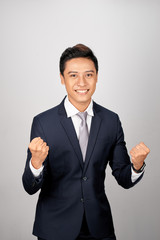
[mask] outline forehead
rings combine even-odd
[[[83,71],[83,72],[91,70],[94,71],[96,71],[94,63],[92,60],[85,58],[74,58],[72,59],[67,61],[65,65],[65,71],[76,71],[78,72]]]

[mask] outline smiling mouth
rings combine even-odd
[[[84,90],[75,90],[77,93],[84,94],[88,92],[90,90],[88,89]]]

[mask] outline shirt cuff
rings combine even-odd
[[[143,171],[140,173],[133,172],[135,171],[131,168],[131,180],[133,184],[141,175],[142,175],[144,171]]]
[[[38,169],[35,169],[32,164],[31,161],[31,159],[29,163],[29,164],[31,172],[33,173],[34,177],[39,177],[43,170],[44,166],[42,165],[43,166]]]

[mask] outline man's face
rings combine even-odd
[[[70,101],[75,107],[79,108],[79,106],[84,106],[88,107],[89,104],[91,100],[91,98],[96,88],[97,79],[98,75],[96,72],[95,66],[92,60],[85,58],[73,58],[75,59],[67,60],[64,72],[64,76],[60,75],[61,79],[61,83],[65,85],[68,96]]]

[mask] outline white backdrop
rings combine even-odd
[[[160,74],[160,34],[159,30],[160,16],[160,1],[150,0],[133,0],[67,0],[0,0],[0,58],[1,64],[0,81],[1,85],[0,90],[1,103],[0,110],[0,137],[1,164],[0,185],[0,240],[29,240],[36,239],[31,233],[38,194],[30,197],[23,189],[21,180],[26,158],[26,153],[29,142],[30,130],[33,116],[60,103],[65,94],[65,88],[60,84],[59,71],[59,58],[64,49],[81,42],[92,48],[99,61],[99,79],[94,97],[95,101],[119,114],[124,129],[128,150],[141,141],[145,142],[152,151],[146,161],[147,166],[143,180],[131,190],[125,190],[120,187],[112,176],[109,167],[107,170],[106,189],[111,205],[116,233],[118,240],[160,240],[160,192],[159,188],[160,176],[159,152],[160,114],[159,80]]]

